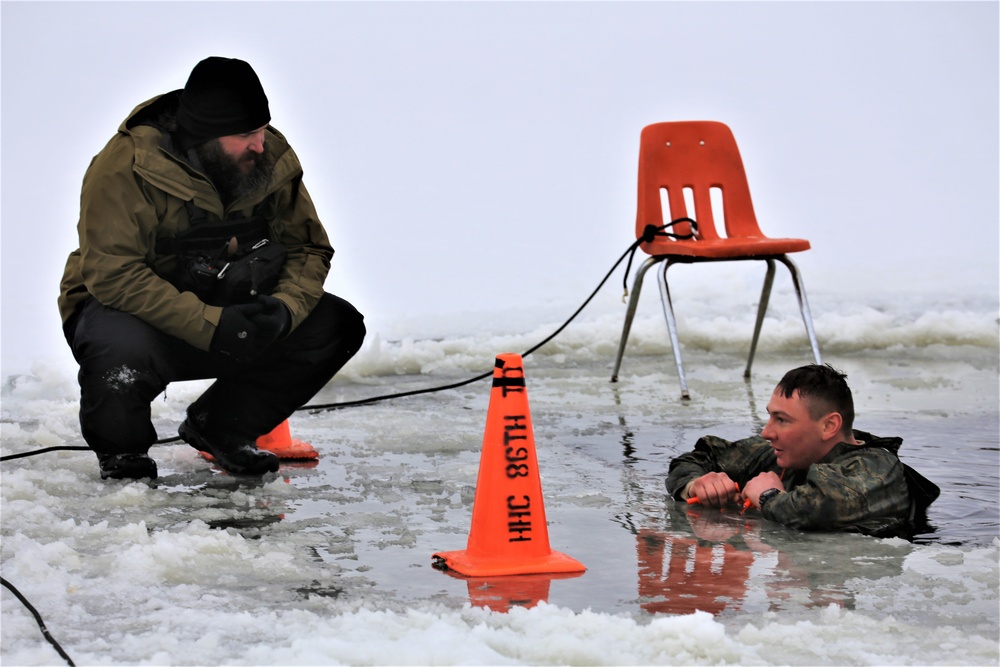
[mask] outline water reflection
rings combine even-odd
[[[716,614],[792,610],[833,604],[850,609],[854,607],[854,596],[876,580],[901,574],[903,559],[912,547],[903,541],[886,541],[859,535],[831,533],[803,533],[772,524],[738,511],[686,506],[668,499],[664,526],[635,529],[639,606],[648,613],[688,614],[698,610]]]
[[[542,602],[548,602],[550,583],[555,579],[567,579],[582,576],[584,572],[516,575],[509,576],[467,577],[453,571],[442,565],[435,563],[434,567],[457,579],[461,579],[467,582],[469,600],[472,605],[487,608],[497,612],[506,612],[515,607],[531,608]]]
[[[230,474],[214,467],[192,473],[168,474],[150,482],[150,486],[197,496],[203,501],[197,508],[185,510],[185,520],[200,519],[213,529],[222,530],[233,529],[247,539],[260,539],[264,532],[282,522],[291,508],[286,497],[266,492],[267,486],[279,479],[286,484],[291,484],[297,470],[308,470],[317,466],[317,460],[282,461],[279,472],[258,477],[244,477]]]
[[[641,608],[650,613],[664,613],[685,614],[699,610],[717,614],[729,607],[738,609],[747,591],[750,569],[754,561],[754,553],[727,543],[707,544],[693,538],[687,538],[643,528],[637,534],[638,574],[638,590]]]

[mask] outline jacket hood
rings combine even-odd
[[[173,132],[176,128],[176,115],[182,90],[176,90],[165,94],[159,95],[136,106],[121,124],[118,131],[127,132],[140,125],[150,125],[166,133]]]
[[[854,438],[862,444],[856,445],[840,442],[832,447],[831,450],[817,463],[829,463],[844,455],[848,455],[866,449],[879,448],[887,451],[898,458],[898,453],[903,441],[900,437],[879,437],[863,431],[853,430]]]
[[[856,440],[863,443],[861,447],[870,446],[881,447],[898,456],[899,450],[903,442],[902,438],[898,437],[880,437],[864,431],[854,430],[853,432]]]

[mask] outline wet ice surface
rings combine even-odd
[[[283,465],[279,473],[256,482],[225,476],[182,443],[153,448],[162,476],[154,483],[101,482],[90,452],[59,452],[3,464],[3,574],[38,607],[49,629],[79,664],[996,664],[999,658],[997,360],[992,350],[971,349],[902,363],[895,355],[852,357],[841,363],[855,388],[859,429],[904,437],[903,458],[944,489],[929,517],[935,529],[913,543],[852,535],[799,533],[734,510],[691,509],[665,497],[666,464],[705,433],[741,438],[759,428],[768,396],[788,360],[759,358],[751,385],[741,382],[742,359],[701,352],[689,369],[692,401],[681,402],[674,370],[662,356],[627,355],[618,384],[609,383],[610,363],[552,355],[526,358],[527,386],[552,547],[586,564],[587,572],[577,577],[515,577],[467,580],[431,567],[433,552],[466,548],[489,396],[487,381],[448,391],[342,410],[296,413],[291,433],[321,451],[318,463]],[[3,454],[79,441],[71,376],[55,374],[9,386],[4,405]],[[2,658],[5,664],[59,664],[59,660],[19,601],[3,590]],[[321,404],[452,382],[475,373],[453,368],[439,373],[336,381],[311,403]],[[200,386],[175,385],[153,406],[160,437],[170,437]]]

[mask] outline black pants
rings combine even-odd
[[[224,433],[252,440],[272,430],[310,400],[359,349],[366,333],[362,315],[347,301],[326,293],[307,319],[286,338],[273,344],[252,361],[241,363],[223,355],[202,351],[155,328],[135,316],[104,306],[92,297],[67,325],[65,334],[80,368],[78,377],[81,390],[80,417],[83,438],[96,454],[146,453],[158,438],[151,421],[151,402],[172,382],[215,378],[215,382],[188,408],[188,414],[204,433]]]

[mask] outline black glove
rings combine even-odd
[[[284,336],[289,330],[291,323],[291,316],[287,308],[280,300],[268,295],[261,295],[254,302],[224,307],[217,328],[210,345],[210,351],[228,355],[240,361],[247,361],[261,352],[269,345]]]
[[[288,309],[282,301],[272,296],[266,295],[259,295],[256,302],[264,307],[261,313],[252,317],[262,337],[267,339],[267,345],[286,336],[291,326],[291,315]]]

